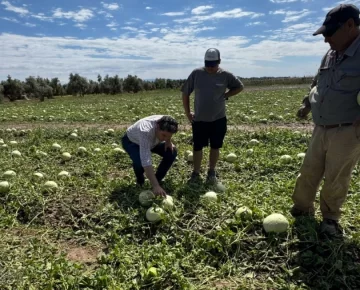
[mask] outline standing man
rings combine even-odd
[[[244,86],[240,80],[231,73],[224,70],[219,67],[221,61],[219,49],[211,48],[205,52],[205,66],[194,70],[190,75],[182,88],[182,92],[183,104],[186,116],[192,124],[193,142],[193,170],[190,181],[195,181],[200,178],[200,171],[203,153],[202,152],[203,147],[207,147],[210,141],[209,167],[207,175],[207,182],[212,183],[216,183],[216,174],[215,170],[219,155],[219,150],[222,146],[227,129],[227,122],[225,108],[225,102],[228,98],[241,92]],[[195,113],[191,112],[190,107],[190,95],[195,90],[194,105]]]
[[[314,214],[314,200],[321,181],[325,177],[324,183],[320,195],[320,207],[323,219],[320,228],[320,232],[329,236],[340,234],[338,222],[341,214],[341,207],[345,200],[348,190],[352,171],[360,156],[360,107],[357,101],[357,96],[360,90],[360,27],[359,10],[356,6],[349,4],[342,4],[329,11],[323,24],[313,35],[323,34],[325,43],[329,43],[330,48],[323,58],[318,72],[313,81],[310,94],[304,98],[303,103],[297,114],[299,118],[305,118],[311,110],[315,126],[309,146],[298,177],[292,198],[294,203],[291,213],[294,217]]]
[[[167,173],[174,161],[177,155],[177,151],[174,145],[171,141],[172,135],[178,131],[178,124],[176,120],[170,116],[154,115],[139,120],[134,124],[128,128],[122,139],[122,146],[129,155],[133,163],[133,167],[137,181],[137,184],[141,186],[144,184],[144,171],[151,184],[154,194],[163,196],[167,196],[165,190],[161,187],[160,183]],[[159,155],[163,158],[155,173],[152,163],[151,153],[155,153]]]

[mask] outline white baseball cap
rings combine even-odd
[[[220,53],[218,49],[214,48],[210,48],[206,51],[204,59],[205,63],[205,66],[215,66],[219,64],[220,60]]]

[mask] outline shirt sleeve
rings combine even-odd
[[[244,86],[240,79],[235,76],[234,74],[230,73],[228,73],[228,83],[227,88],[230,90],[237,89],[245,87]]]
[[[312,82],[309,88],[308,92],[304,97],[302,103],[303,104],[307,107],[311,107],[311,104],[309,98],[311,90],[316,86],[317,86],[319,74],[322,67],[324,67],[327,59],[327,54],[328,56],[329,50],[322,59],[321,62],[321,64],[317,72],[312,80]]]
[[[185,83],[184,84],[181,89],[182,92],[188,96],[190,96],[193,91],[194,91],[195,79],[195,69],[189,76]]]
[[[152,165],[151,148],[151,143],[149,137],[148,132],[141,132],[139,140],[140,153],[140,157],[141,163],[143,167],[151,166]]]

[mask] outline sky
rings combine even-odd
[[[352,3],[360,7],[360,0],[347,1],[327,0],[214,0],[210,1],[192,0],[155,0],[151,1],[125,0],[114,1],[74,0],[35,0],[31,1],[17,0],[0,0],[0,80],[5,80],[8,75],[21,80],[29,76],[37,76],[49,78],[58,77],[63,83],[67,83],[70,73],[78,73],[82,76],[95,80],[98,74],[103,75],[125,77],[129,74],[145,79],[163,78],[186,79],[192,70],[203,65],[205,51],[213,46],[221,51],[221,67],[241,77],[286,76],[311,76],[315,74],[321,59],[328,48],[321,35],[315,37],[311,34],[320,27],[330,9],[341,3]]]

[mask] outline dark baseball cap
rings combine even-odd
[[[351,4],[340,4],[328,12],[322,26],[312,35],[324,34],[322,35],[331,37],[347,20],[352,18],[358,26],[360,24],[359,13],[359,9],[355,5]]]

